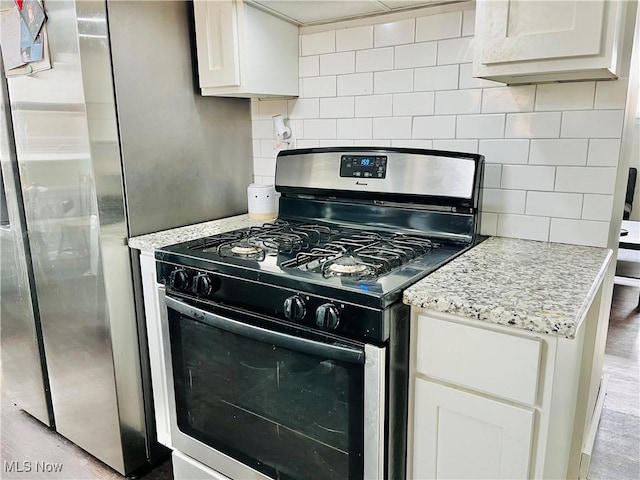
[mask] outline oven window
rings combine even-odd
[[[364,365],[333,360],[260,341],[221,329],[188,317],[169,309],[169,318],[178,427],[184,433],[214,448],[271,477],[281,479],[332,479],[363,478],[363,417]]]

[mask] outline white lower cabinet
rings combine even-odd
[[[416,406],[414,428],[413,478],[420,479],[436,478],[441,479],[505,479],[528,478],[534,419],[534,410],[512,405],[418,378],[415,381],[415,402]]]
[[[165,313],[163,301],[164,287],[156,282],[156,266],[153,252],[141,251],[140,256],[140,262],[144,300],[145,318],[149,352],[149,358],[157,437],[159,443],[172,449],[170,433],[167,383],[165,371],[165,358],[162,346],[168,332],[162,330],[161,316]]]
[[[492,324],[443,313],[413,308],[412,315],[409,379],[409,410],[407,478],[416,480],[443,479],[577,479],[580,472],[585,433],[593,417],[593,391],[597,389],[591,354],[594,328],[598,325],[599,308],[595,303],[573,339],[530,332],[518,328]]]

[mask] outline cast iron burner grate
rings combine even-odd
[[[432,249],[438,247],[431,240],[418,237],[400,234],[393,234],[386,236],[370,232],[361,232],[325,244],[320,248],[314,248],[307,252],[299,252],[294,259],[281,263],[283,268],[295,268],[306,271],[313,271],[321,273],[325,278],[334,276],[343,277],[369,278],[382,276],[420,256],[428,254]]]
[[[196,241],[187,248],[205,252],[215,252],[222,257],[231,257],[258,260],[263,260],[266,254],[275,255],[282,253],[293,254],[330,241],[339,232],[328,227],[315,224],[291,224],[285,221],[277,220],[277,221],[236,231],[203,238]]]

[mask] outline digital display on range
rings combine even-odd
[[[382,179],[386,177],[387,157],[385,156],[344,155],[341,157],[340,176],[343,177],[361,178],[374,179]]]

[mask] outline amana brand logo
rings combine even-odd
[[[368,184],[369,183],[364,183],[357,181],[356,180],[356,185],[358,185],[367,186]]]

